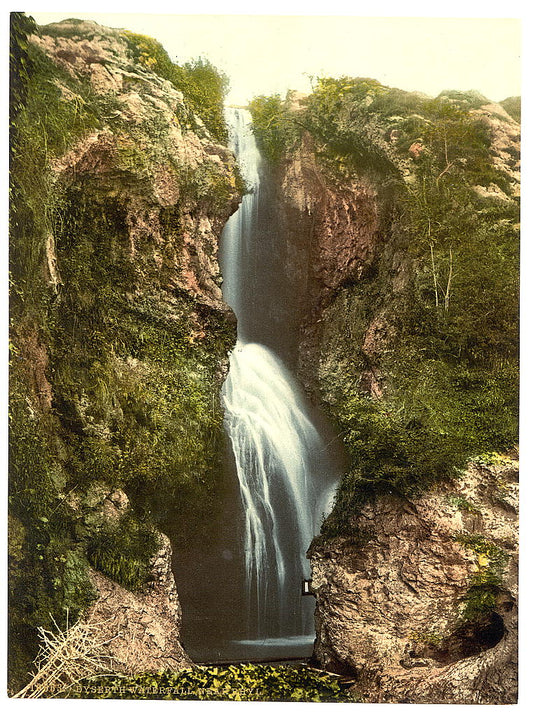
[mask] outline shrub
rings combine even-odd
[[[183,93],[185,98],[191,103],[193,111],[197,113],[215,139],[224,144],[227,144],[227,130],[223,112],[224,99],[229,87],[229,81],[225,74],[220,71],[206,58],[198,58],[181,65],[173,63],[161,44],[152,38],[125,30],[124,36],[127,41],[132,56],[135,61],[167,80]],[[190,124],[194,121],[191,114],[187,119]]]
[[[188,700],[235,701],[297,701],[326,702],[353,702],[358,700],[344,689],[339,677],[305,667],[241,664],[227,667],[198,667],[192,670],[146,674],[133,677],[118,676],[110,677],[94,677],[83,681],[68,692],[68,697],[88,698]]]

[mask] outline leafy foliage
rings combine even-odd
[[[222,143],[227,143],[227,130],[224,117],[223,106],[225,96],[229,88],[229,79],[207,59],[201,57],[190,61],[180,66],[172,61],[161,44],[152,38],[125,30],[124,35],[128,41],[131,53],[136,62],[155,72],[172,83],[191,103],[195,111],[215,138]],[[191,114],[188,118],[189,122],[195,121]]]
[[[65,152],[72,142],[100,124],[90,100],[90,88],[80,86],[69,102],[63,101],[61,87],[68,87],[72,82],[71,78],[45,55],[36,45],[28,43],[25,51],[27,55],[24,84],[27,99],[23,107],[15,104],[11,120],[17,122],[12,128],[10,178],[10,229],[13,239],[10,248],[10,272],[16,289],[12,294],[14,302],[26,304],[26,310],[42,311],[46,290],[42,268],[47,238],[51,232],[51,219],[61,203],[61,194],[54,185],[50,160]]]
[[[328,78],[318,78],[313,92],[307,100],[306,125],[313,136],[318,140],[319,154],[330,165],[335,166],[338,174],[345,177],[352,172],[367,169],[395,174],[397,170],[390,158],[387,145],[384,140],[379,111],[372,111],[373,102],[378,101],[388,90],[378,82],[370,79],[342,77],[338,79]]]
[[[51,627],[51,614],[55,615],[59,624],[64,625],[68,609],[74,618],[84,610],[95,596],[87,572],[88,562],[83,548],[73,536],[73,517],[65,501],[66,494],[62,491],[64,480],[60,467],[54,458],[50,435],[51,427],[43,417],[31,412],[26,382],[21,379],[18,366],[11,369],[10,432],[9,460],[10,464],[9,504],[10,518],[9,543],[9,635],[10,649],[9,653],[11,672],[24,679],[26,665],[35,656],[37,627]]]
[[[270,701],[355,702],[355,698],[343,688],[338,679],[328,674],[303,667],[240,664],[227,667],[201,667],[174,673],[145,674],[133,677],[96,677],[83,681],[69,692],[68,697],[87,698],[189,700]]]
[[[283,101],[278,93],[271,96],[257,96],[250,102],[249,107],[253,122],[253,131],[265,157],[276,166],[281,160],[285,153],[289,151],[300,134],[299,128],[293,115],[287,108],[287,101]]]
[[[478,620],[497,607],[497,600],[503,580],[503,574],[509,560],[510,555],[503,549],[482,535],[469,533],[458,533],[455,538],[457,542],[473,552],[478,557],[478,571],[474,573],[468,590],[461,606],[461,620],[466,622]]]

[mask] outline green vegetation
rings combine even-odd
[[[206,58],[199,58],[186,63],[180,66],[172,61],[161,44],[152,38],[125,30],[124,34],[135,62],[156,73],[173,84],[176,88],[182,92],[194,111],[203,121],[205,125],[216,139],[224,145],[227,141],[227,130],[224,118],[223,107],[225,96],[229,88],[229,79],[221,72]],[[191,112],[187,118],[190,123],[195,122]]]
[[[68,693],[69,697],[104,699],[140,699],[234,701],[268,701],[353,702],[358,700],[345,689],[338,679],[328,674],[302,667],[241,664],[227,667],[203,667],[177,672],[167,672],[129,677],[124,676],[102,677],[98,676],[81,682]]]
[[[469,588],[461,605],[461,620],[466,622],[478,620],[497,607],[497,600],[503,580],[503,574],[510,557],[508,553],[493,542],[478,534],[460,533],[455,538],[458,543],[475,554],[478,560],[478,570],[472,577]]]
[[[79,102],[62,102],[60,84],[67,81],[66,75],[27,40],[28,34],[37,31],[34,22],[20,13],[12,13],[10,57],[11,92],[10,139],[10,263],[12,332],[10,382],[10,490],[9,505],[11,517],[10,566],[10,660],[14,671],[19,673],[35,653],[36,627],[50,624],[50,613],[56,614],[60,624],[67,608],[75,615],[95,596],[87,576],[87,559],[70,534],[68,512],[63,493],[65,478],[55,452],[53,436],[58,427],[55,417],[38,409],[46,385],[32,374],[31,361],[38,361],[40,335],[51,300],[43,269],[46,243],[52,216],[60,202],[49,168],[49,160],[64,151],[74,139],[97,125],[98,121],[79,94]]]
[[[447,501],[451,506],[460,511],[471,514],[480,514],[480,510],[465,498],[461,495],[453,494],[447,495]]]
[[[11,288],[10,449],[10,635],[10,684],[15,690],[23,685],[37,649],[37,628],[66,627],[67,615],[74,621],[96,596],[89,578],[90,565],[132,590],[141,589],[149,577],[149,563],[158,543],[156,530],[167,529],[169,517],[189,524],[204,517],[217,500],[216,488],[223,435],[219,401],[220,367],[234,341],[234,329],[225,318],[175,286],[177,252],[183,244],[185,213],[194,217],[204,211],[221,225],[238,183],[208,161],[192,171],[165,155],[168,128],[156,119],[129,126],[118,114],[116,98],[95,93],[87,81],[60,68],[27,37],[40,29],[22,13],[13,13],[10,56],[11,92],[10,278]],[[89,172],[63,179],[51,165],[88,134],[104,128],[116,137],[113,172],[95,177]],[[140,230],[137,253],[130,251],[130,202],[142,196],[162,165],[179,187],[179,203],[170,207],[159,206],[140,220],[159,226],[162,243],[155,248]],[[184,113],[202,115],[201,102],[222,102],[224,80],[209,64],[200,61],[180,70],[191,86],[184,91]],[[118,524],[103,519],[102,500],[116,489],[126,492],[131,505]],[[216,112],[204,105],[204,123],[215,122]],[[192,101],[195,82],[208,94]],[[205,134],[193,121],[191,128]]]
[[[150,560],[158,548],[158,538],[152,527],[138,522],[132,513],[123,516],[118,525],[112,526],[106,525],[89,540],[87,552],[89,561],[93,567],[117,582],[132,590],[138,590],[149,581],[149,566]]]
[[[521,120],[521,97],[517,96],[507,98],[500,103],[503,108],[507,111],[510,116],[518,122],[522,121]]]
[[[275,163],[280,161],[284,153],[293,148],[304,131],[310,132],[313,137],[318,155],[326,166],[333,164],[341,177],[356,169],[367,167],[394,169],[385,151],[386,143],[382,138],[376,113],[369,111],[366,100],[362,102],[363,97],[377,98],[387,89],[374,80],[343,78],[338,79],[324,78],[318,79],[313,93],[295,107],[290,94],[282,101],[279,95],[254,98],[249,107],[254,123],[254,130],[265,156]]]
[[[19,98],[25,97],[25,103],[18,103],[12,117],[10,144],[11,152],[10,227],[17,240],[12,243],[10,254],[10,269],[13,282],[12,300],[15,307],[22,303],[27,312],[44,311],[47,294],[42,267],[45,256],[46,240],[51,231],[51,218],[60,206],[61,196],[54,184],[50,160],[62,154],[77,139],[98,126],[97,109],[90,101],[91,91],[81,84],[68,102],[63,99],[63,94],[72,84],[71,78],[34,45],[20,39],[19,34],[12,32],[12,43],[19,52],[13,52],[11,71],[13,91]],[[31,19],[21,16],[19,31],[31,32]],[[12,23],[17,25],[16,13],[12,15]]]
[[[377,187],[383,248],[360,280],[345,283],[332,297],[324,312],[317,385],[351,457],[351,466],[340,485],[335,509],[324,525],[324,535],[361,538],[353,532],[353,518],[360,506],[377,494],[416,495],[437,481],[450,478],[475,454],[509,450],[517,441],[519,208],[509,175],[493,164],[488,127],[473,111],[489,101],[477,93],[444,92],[435,99],[386,87],[369,78],[316,79],[313,92],[295,106],[291,99],[257,97],[251,104],[255,131],[266,155],[280,168],[306,132],[313,141],[325,183],[340,190],[355,176],[368,178]],[[370,354],[363,348],[368,329],[376,324],[385,335],[384,342]],[[475,187],[495,185],[501,193],[493,198],[483,198]],[[392,264],[401,260],[403,279],[398,289]],[[369,374],[377,387],[377,395],[368,389]]]
[[[488,452],[475,457],[475,461],[478,465],[489,467],[497,466],[516,467],[517,465],[517,460],[509,455],[503,454],[496,452]]]
[[[286,154],[293,147],[301,135],[296,120],[288,107],[288,102],[282,100],[279,94],[270,96],[257,96],[251,101],[249,108],[253,121],[253,131],[260,144],[263,156],[274,165],[278,164]]]

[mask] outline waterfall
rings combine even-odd
[[[249,191],[243,198],[240,208],[228,221],[222,236],[220,259],[225,300],[233,309],[238,319],[238,341],[230,357],[230,370],[222,390],[222,401],[225,412],[225,425],[233,453],[244,515],[244,550],[247,609],[246,617],[248,641],[280,641],[313,635],[314,600],[301,594],[302,579],[309,579],[309,564],[305,555],[313,536],[318,533],[323,516],[329,509],[337,479],[325,441],[311,416],[311,411],[293,376],[277,350],[283,343],[283,334],[289,330],[286,284],[290,284],[279,261],[283,251],[283,237],[272,207],[268,184],[246,111],[234,109],[227,114],[231,143]]]

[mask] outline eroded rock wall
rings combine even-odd
[[[221,228],[240,201],[234,156],[210,133],[183,92],[153,69],[165,51],[153,40],[76,19],[41,28],[20,43],[26,62],[18,68],[23,100],[14,130],[12,254],[13,258],[12,481],[11,661],[15,682],[22,683],[37,646],[37,627],[48,626],[51,614],[61,628],[88,611],[91,622],[100,623],[114,661],[130,673],[189,664],[179,641],[180,609],[170,563],[172,551],[166,533],[172,519],[198,521],[216,498],[217,470],[223,435],[218,393],[225,374],[227,354],[235,339],[235,319],[223,300],[217,254]],[[151,558],[147,551],[151,543],[160,544]],[[120,496],[118,514],[110,495]]]
[[[294,308],[301,315],[298,360],[299,374],[307,390],[315,395],[319,380],[319,359],[324,333],[325,312],[343,286],[365,279],[374,266],[384,242],[381,213],[384,204],[379,197],[379,186],[371,175],[362,174],[340,185],[330,181],[317,160],[313,140],[309,134],[304,134],[302,141],[283,167],[280,193],[287,231],[288,243],[292,250],[292,259],[287,262],[287,273],[298,281],[300,286],[300,304]]]
[[[366,506],[354,522],[361,536],[358,545],[340,540],[315,549],[311,554],[313,569],[312,585],[317,598],[317,640],[315,656],[325,668],[358,675],[356,690],[369,702],[450,703],[515,703],[517,696],[517,464],[510,460],[499,466],[472,465],[455,483],[411,501],[385,496]]]
[[[509,456],[494,464],[472,463],[460,478],[423,490],[413,483],[414,498],[402,495],[393,477],[386,487],[381,459],[409,463],[377,433],[375,437],[376,452],[359,485],[362,492],[374,479],[382,495],[364,498],[357,495],[357,488],[341,488],[342,525],[335,528],[337,537],[321,536],[310,549],[313,574],[312,586],[317,597],[315,658],[320,667],[356,676],[354,690],[367,702],[424,703],[515,703],[517,696],[517,463]],[[422,141],[412,142],[397,152],[403,132],[392,128],[382,130],[397,170],[387,175],[368,166],[335,174],[324,159],[324,143],[305,132],[280,165],[283,205],[294,259],[289,268],[304,288],[300,302],[299,374],[309,394],[340,422],[339,438],[351,431],[364,435],[364,430],[344,419],[344,412],[357,410],[359,404],[345,396],[364,395],[365,406],[379,406],[398,376],[393,354],[400,341],[404,345],[419,328],[403,321],[413,281],[419,281],[424,270],[415,251],[410,250],[407,204],[396,201],[400,195],[417,196],[420,166],[432,152]],[[519,127],[500,106],[490,104],[472,110],[469,116],[481,121],[491,145],[487,167],[494,166],[507,179],[498,185],[488,179],[472,188],[482,202],[470,207],[480,215],[517,200],[519,181]],[[460,156],[443,164],[443,172],[460,171],[470,161]],[[371,424],[385,434],[395,407]],[[406,439],[417,424],[416,415],[407,427]],[[305,111],[300,107],[299,121],[305,122]],[[413,354],[425,347],[414,343]]]

